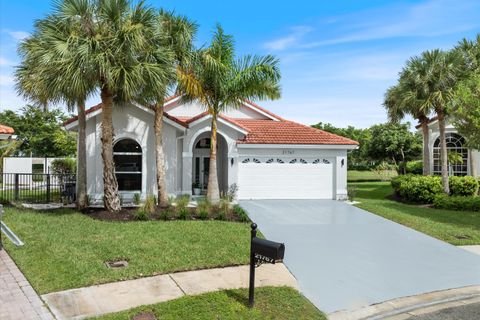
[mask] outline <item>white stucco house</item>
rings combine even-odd
[[[458,164],[449,164],[449,171],[450,175],[464,176],[465,175],[472,175],[472,163],[476,163],[476,168],[480,168],[480,151],[468,149],[465,145],[465,138],[459,134],[453,125],[447,122],[446,127],[446,132],[447,152],[456,152],[462,155],[463,162]],[[430,171],[434,174],[441,174],[440,147],[440,134],[439,130],[438,119],[435,117],[430,120],[428,125],[429,131],[429,138],[428,143],[430,154]],[[421,132],[420,125],[416,127]]]
[[[220,190],[224,192],[233,184],[238,185],[238,199],[345,199],[347,195],[347,152],[359,146],[355,141],[284,119],[246,100],[240,108],[231,110],[219,116],[218,127],[218,173]],[[194,104],[182,104],[179,97],[174,96],[166,100],[163,135],[168,192],[172,195],[192,194],[192,184],[199,184],[205,191],[208,179],[211,118],[202,106]],[[133,104],[128,106],[114,108],[113,116],[114,136],[114,155],[119,191],[125,196],[141,193],[142,197],[156,193],[156,186],[153,121],[153,113],[150,109]],[[102,199],[103,185],[100,135],[102,110],[101,104],[87,110],[87,186],[90,199]],[[78,122],[75,117],[65,123],[66,130],[77,130]]]

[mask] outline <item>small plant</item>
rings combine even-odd
[[[227,195],[230,202],[234,201],[235,200],[237,196],[238,190],[239,189],[237,184],[235,183],[234,183],[229,186],[229,187]]]
[[[175,199],[177,199],[173,196],[168,196],[168,202],[169,206],[173,206],[175,202]]]
[[[133,196],[133,202],[135,205],[139,205],[141,200],[141,196],[140,193],[135,193]]]
[[[160,213],[160,219],[167,221],[168,220],[173,216],[173,209],[170,205],[169,207],[163,209]]]
[[[190,201],[190,196],[188,195],[183,195],[176,198],[176,209],[179,219],[185,219],[189,218],[190,214],[190,212],[187,207]]]
[[[134,211],[134,216],[136,220],[139,220],[144,221],[148,220],[149,216],[147,212],[142,208],[138,208],[138,209]]]
[[[148,214],[152,214],[155,213],[156,205],[156,201],[155,196],[151,195],[148,195],[146,199],[144,205],[143,203],[142,210],[144,211]]]
[[[240,221],[245,222],[249,221],[249,218],[247,214],[243,208],[239,205],[234,205],[233,210],[233,211],[237,216]]]
[[[357,196],[357,190],[356,186],[352,185],[349,185],[347,188],[347,194],[348,200],[353,202],[354,200]]]
[[[230,210],[230,203],[227,199],[223,198],[225,199],[221,199],[219,204],[218,206],[217,217],[215,217],[219,220],[225,220],[227,217]]]
[[[211,211],[212,207],[210,203],[207,199],[205,199],[200,201],[199,201],[197,205],[197,214],[199,218],[203,220],[207,219]]]

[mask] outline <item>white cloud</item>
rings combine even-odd
[[[2,31],[6,33],[15,40],[18,41],[20,41],[30,36],[31,35],[27,32],[19,30],[17,30],[3,29]]]
[[[290,34],[284,37],[265,43],[264,47],[271,50],[275,51],[279,51],[284,50],[296,44],[306,34],[314,30],[310,27],[306,26],[296,26],[291,28]]]

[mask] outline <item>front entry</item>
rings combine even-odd
[[[210,161],[210,157],[206,156],[196,156],[194,159],[194,170],[193,174],[194,178],[194,185],[199,187],[202,191],[202,193],[205,193],[208,186],[208,181]]]

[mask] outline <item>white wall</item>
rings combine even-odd
[[[167,105],[165,111],[169,114],[176,117],[192,117],[202,113],[206,111],[205,107],[197,103],[185,104],[181,105],[175,102]],[[267,117],[247,107],[243,106],[237,110],[232,108],[223,113],[224,114],[229,117],[235,118],[254,119],[267,119]]]

